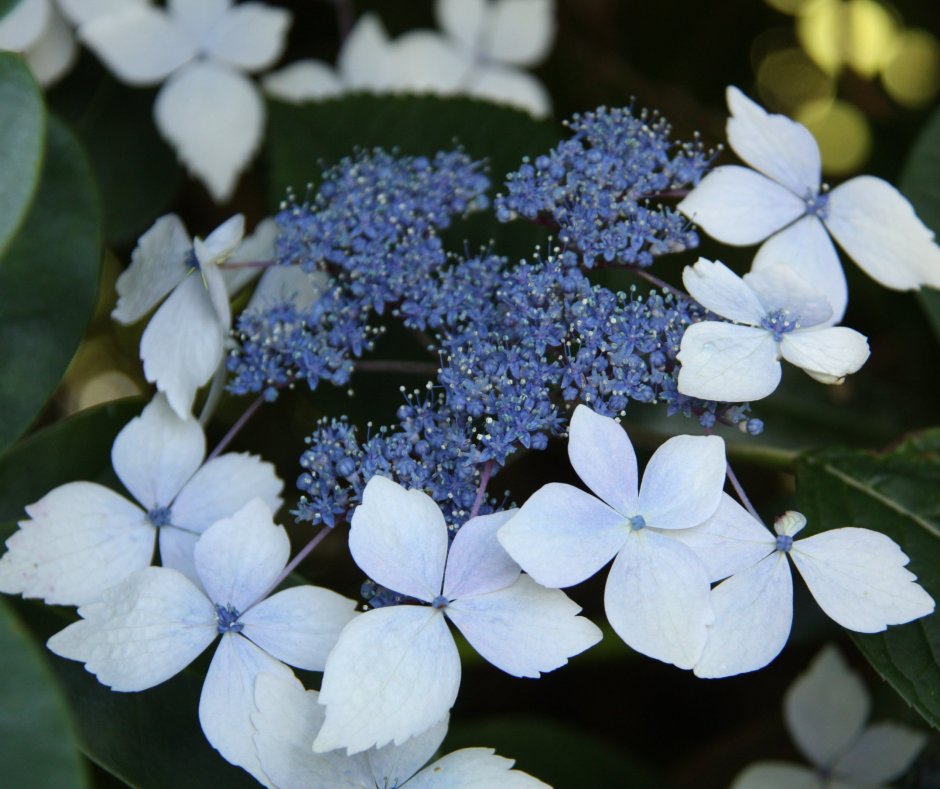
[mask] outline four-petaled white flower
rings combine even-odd
[[[310,747],[324,722],[324,709],[318,702],[318,692],[305,689],[295,678],[260,673],[255,684],[256,712],[250,717],[255,728],[254,740],[260,762],[265,773],[277,789],[310,789],[314,787],[347,787],[351,789],[374,789],[378,787],[406,787],[410,789],[453,789],[457,787],[480,789],[547,789],[545,784],[527,774],[512,769],[513,761],[495,755],[490,748],[469,748],[458,750],[421,769],[438,749],[447,732],[448,718],[398,746],[390,745],[349,756],[342,752],[316,753]]]
[[[615,420],[601,416],[580,404],[571,419],[568,454],[576,473],[597,497],[567,484],[551,483],[536,491],[499,533],[499,540],[513,558],[538,582],[548,587],[566,587],[586,580],[614,558],[605,589],[605,608],[609,622],[621,638],[636,651],[683,668],[691,668],[698,660],[706,641],[706,628],[713,620],[709,581],[705,566],[693,551],[668,535],[699,525],[717,511],[726,471],[724,443],[719,437],[678,436],[668,440],[653,454],[638,490],[637,460],[627,435]]]
[[[155,541],[159,544],[161,562],[198,582],[193,563],[193,550],[198,536],[217,520],[232,514],[254,498],[260,498],[274,511],[280,506],[282,485],[271,465],[250,454],[227,453],[203,463],[206,439],[196,420],[182,420],[171,411],[162,395],[157,395],[141,414],[126,425],[114,441],[111,455],[114,472],[139,505],[99,484],[81,481],[64,484],[25,509],[29,517],[7,541],[8,552],[0,559],[0,591],[41,598],[50,604],[80,605],[97,599],[104,590],[152,563]]]
[[[47,647],[62,657],[83,662],[99,681],[117,691],[141,691],[162,683],[184,669],[218,637],[222,635],[205,678],[199,704],[199,720],[207,739],[228,760],[266,781],[254,748],[251,719],[255,678],[262,672],[293,676],[285,664],[320,672],[342,628],[355,616],[355,602],[318,586],[296,586],[265,597],[286,566],[291,546],[285,530],[273,522],[269,508],[257,498],[233,515],[210,526],[195,545],[195,567],[202,589],[176,571],[165,567],[148,567],[108,590],[99,601],[78,608],[82,619],[50,638]]]
[[[155,85],[167,80],[157,95],[154,111],[157,127],[176,149],[180,159],[205,185],[216,202],[228,201],[240,175],[258,148],[264,131],[265,105],[258,87],[244,74],[260,71],[276,62],[284,48],[291,16],[288,10],[254,2],[233,5],[232,0],[169,0],[166,9],[139,2],[125,2],[123,8],[93,19],[79,27],[79,36],[120,80],[133,85]],[[69,0],[71,6],[93,5],[101,0]]]
[[[836,323],[843,317],[847,300],[847,287],[839,258],[829,234],[868,275],[887,287],[902,290],[915,289],[925,285],[940,287],[940,252],[932,232],[919,220],[909,202],[896,189],[881,179],[869,176],[854,177],[829,192],[821,190],[821,166],[819,148],[808,129],[782,115],[769,114],[734,87],[727,88],[727,101],[732,115],[727,122],[727,136],[732,149],[754,170],[734,165],[717,167],[679,204],[678,209],[718,241],[742,247],[764,241],[754,261],[754,270],[782,260],[793,266],[806,281],[817,284],[831,304]]]
[[[789,688],[784,701],[785,722],[792,739],[814,769],[784,762],[759,762],[745,769],[734,781],[731,789],[815,789],[864,787],[868,789],[878,789],[894,781],[906,772],[927,741],[925,734],[900,724],[888,721],[866,726],[871,701],[861,679],[845,662],[836,648],[829,645],[819,653],[810,666]]]
[[[371,579],[398,594],[415,599],[416,604],[391,605],[366,612],[349,624],[328,658],[319,699],[326,707],[326,719],[313,746],[318,753],[344,747],[351,754],[392,742],[398,745],[444,719],[456,699],[461,671],[456,645],[445,619],[450,619],[475,649],[492,664],[515,677],[535,677],[566,664],[567,659],[600,641],[600,629],[578,614],[580,608],[558,590],[542,588],[521,572],[499,545],[495,531],[512,516],[513,510],[472,518],[460,528],[448,550],[448,529],[438,504],[420,490],[408,490],[378,475],[370,480],[352,517],[349,542],[353,559]]]
[[[697,528],[677,536],[703,559],[713,582],[725,579],[711,591],[716,620],[709,628],[705,648],[694,669],[696,675],[709,678],[726,677],[762,668],[776,658],[788,639],[792,621],[792,578],[787,559],[789,555],[817,603],[830,618],[846,629],[866,633],[882,632],[889,625],[905,623],[934,612],[934,601],[905,567],[910,560],[894,541],[880,532],[854,527],[837,528],[798,540],[792,539],[807,524],[804,515],[790,510],[775,521],[775,535],[726,495],[714,517]]]
[[[779,384],[781,375],[780,357],[801,368],[814,379],[828,384],[841,383],[845,376],[858,370],[870,356],[866,337],[850,328],[831,326],[833,314],[828,300],[791,267],[782,263],[769,264],[739,277],[719,261],[712,262],[702,258],[693,266],[684,268],[683,281],[690,295],[710,311],[735,323],[704,321],[690,325],[683,335],[677,358],[681,364],[677,389],[683,394],[708,400],[731,401],[756,400],[770,395]]]
[[[71,31],[52,0],[21,0],[0,19],[0,51],[6,50],[21,53],[37,81],[44,86],[50,86],[59,80],[71,67],[76,59],[78,49]]]

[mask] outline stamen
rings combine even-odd
[[[646,527],[646,523],[644,517],[641,515],[635,515],[628,520],[633,530],[640,530]]]
[[[228,604],[224,607],[216,604],[217,628],[219,633],[222,634],[231,632],[236,633],[241,633],[245,625],[238,621],[241,613],[230,604]]]
[[[170,507],[160,506],[154,508],[146,514],[151,524],[158,528],[172,524],[171,523],[172,514]]]
[[[792,537],[785,535],[778,535],[776,538],[776,550],[784,552],[789,552],[792,547],[793,541]]]

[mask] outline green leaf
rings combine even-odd
[[[0,699],[0,762],[3,766],[3,784],[10,787],[43,787],[47,789],[72,789],[88,785],[66,703],[44,656],[32,641],[21,623],[4,601],[0,600]]]
[[[41,168],[45,130],[45,112],[41,92],[27,66],[21,58],[9,52],[0,52],[0,180],[0,265],[5,251],[23,221],[35,193]],[[0,8],[0,16],[7,10]]]
[[[99,205],[92,175],[78,143],[65,126],[50,116],[45,163],[40,186],[25,222],[0,263],[0,415],[0,451],[27,429],[55,390],[79,344],[95,307],[101,254]]]
[[[809,520],[809,531],[819,531],[846,526],[864,527],[884,533],[896,541],[910,558],[909,568],[935,600],[940,600],[940,428],[934,428],[906,441],[891,452],[882,455],[837,448],[803,456],[798,467],[798,488],[802,510]],[[901,626],[893,626],[878,634],[850,634],[875,669],[934,727],[940,729],[940,614],[936,613]]]
[[[9,12],[18,1],[19,0],[0,0],[0,20]]]

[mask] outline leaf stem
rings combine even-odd
[[[224,450],[250,419],[260,408],[264,401],[263,395],[259,395],[246,409],[231,427],[208,456],[207,461],[216,457]]]

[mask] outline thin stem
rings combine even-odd
[[[206,460],[210,460],[218,456],[230,443],[250,419],[260,408],[264,401],[263,395],[259,395],[246,409],[238,419],[230,428],[210,454]]]
[[[246,608],[247,610],[270,595],[322,541],[329,533],[333,531],[333,527],[324,526],[297,554],[285,567],[268,589]]]
[[[687,299],[691,298],[685,292],[673,286],[661,279],[650,273],[644,269],[635,268],[628,269],[638,276],[652,283],[661,289],[668,291],[678,298]]]
[[[359,360],[355,366],[355,370],[365,372],[386,372],[427,375],[432,377],[437,375],[439,368],[436,364],[425,362],[401,360]]]
[[[730,464],[726,464],[726,474],[740,501],[745,508],[758,522],[763,523],[763,520],[751,503],[744,490],[733,471]]]
[[[479,484],[469,517],[471,519],[477,516],[485,498],[486,489],[490,479],[494,465],[493,460],[489,460],[484,463]]]
[[[272,260],[268,261],[228,261],[218,264],[218,267],[224,269],[242,269],[265,268],[270,268],[278,265],[276,261]]]

